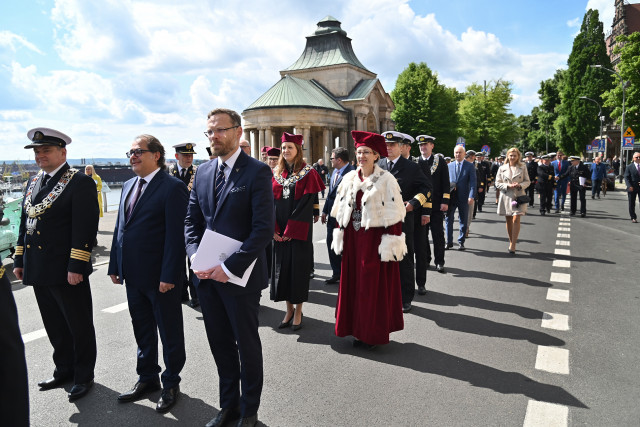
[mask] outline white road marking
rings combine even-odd
[[[570,234],[566,233],[558,233],[557,236],[557,238],[569,238],[571,237]]]
[[[570,241],[564,240],[556,240],[556,246],[570,246]]]
[[[559,233],[561,231],[569,232],[570,231],[570,227],[559,227],[558,229]]]
[[[316,243],[321,244],[326,244],[326,239],[324,239],[316,241]]]
[[[47,336],[45,329],[41,329],[25,334],[23,334],[22,337],[24,343],[29,343],[27,342],[33,341],[37,339],[42,338]]]
[[[110,261],[108,260],[104,261],[103,261],[93,264],[94,267],[96,267],[104,265],[109,264]]]
[[[554,260],[552,266],[552,267],[557,268],[555,267],[562,268],[570,268],[571,266],[571,262],[568,260]]]
[[[564,283],[570,283],[571,281],[570,279],[571,275],[567,273],[562,273],[552,272],[551,275],[550,280],[551,282]]]
[[[565,331],[569,330],[569,316],[567,315],[555,313],[550,313],[544,312],[541,323],[541,327],[551,329]]]
[[[563,255],[570,256],[570,250],[568,249],[555,249],[554,254],[557,255]]]
[[[535,368],[539,370],[555,373],[569,375],[569,350],[555,347],[539,346],[536,359]]]
[[[127,309],[128,308],[128,304],[129,303],[125,302],[120,304],[100,310],[103,312],[114,314]]]
[[[568,424],[568,413],[569,411],[567,406],[545,402],[541,402],[533,400],[529,400],[528,403],[523,427],[566,427]]]
[[[547,299],[549,300],[561,302],[570,302],[570,292],[569,290],[559,289],[555,289],[549,288],[547,294]]]

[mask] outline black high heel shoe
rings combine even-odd
[[[293,331],[296,331],[302,328],[303,313],[301,313],[301,319],[299,324],[296,324],[298,325],[292,323],[291,326]],[[293,320],[293,315],[292,318]]]
[[[278,329],[283,329],[289,327],[292,323],[295,313],[295,311],[294,311],[291,316],[289,320],[285,322],[281,322],[279,326],[278,325]]]

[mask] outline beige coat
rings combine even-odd
[[[496,176],[495,183],[495,187],[500,190],[500,197],[498,203],[497,214],[503,216],[511,216],[515,214],[526,214],[528,204],[522,204],[513,209],[511,203],[515,198],[526,194],[525,189],[531,184],[525,164],[521,161],[517,167],[513,176],[508,162],[499,167]],[[520,183],[522,189],[509,188],[508,185],[514,183]]]

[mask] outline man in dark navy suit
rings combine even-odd
[[[225,426],[233,422],[240,426],[253,426],[257,424],[257,416],[263,384],[263,363],[261,342],[258,331],[261,290],[268,286],[268,278],[265,248],[273,237],[275,226],[274,205],[272,187],[272,171],[267,165],[249,156],[238,147],[242,133],[240,114],[228,109],[217,109],[209,112],[205,134],[217,159],[202,164],[198,169],[190,196],[185,226],[186,253],[193,260],[206,228],[242,242],[241,249],[230,255],[222,264],[205,271],[194,270],[208,340],[218,369],[221,411],[206,426]],[[244,287],[235,284],[255,260],[256,262]]]
[[[418,164],[401,155],[403,144],[408,145],[413,138],[396,131],[388,131],[383,133],[387,145],[388,157],[380,160],[378,164],[381,168],[389,171],[396,179],[401,189],[403,199],[406,209],[406,215],[403,224],[407,248],[407,253],[400,263],[400,276],[402,292],[403,312],[408,313],[411,309],[416,287],[414,261],[414,237],[415,221],[414,216],[420,217],[418,223],[423,226],[429,223],[431,212],[431,181],[424,174]]]
[[[55,388],[72,379],[75,383],[68,396],[71,401],[81,398],[88,393],[94,383],[94,371],[96,359],[96,340],[93,319],[93,310],[89,276],[92,272],[91,251],[97,234],[99,215],[95,182],[87,176],[70,167],[66,161],[67,151],[66,146],[71,143],[71,138],[55,129],[37,128],[29,131],[28,136],[32,143],[24,148],[33,148],[37,164],[42,170],[29,182],[23,204],[19,235],[15,253],[14,274],[28,286],[32,286],[48,337],[54,349],[53,358],[55,366],[53,377],[37,384],[43,391]]]
[[[338,186],[345,175],[355,168],[350,164],[348,150],[343,147],[337,147],[332,150],[330,159],[332,164],[333,170],[329,178],[329,188],[321,216],[322,223],[327,225],[327,236],[326,241],[328,249],[330,263],[332,270],[332,276],[326,280],[325,284],[335,284],[339,283],[341,272],[341,255],[338,255],[330,248],[333,241],[333,231],[336,226],[336,219],[329,215],[334,204]]]
[[[476,182],[477,178],[475,168],[473,164],[464,160],[466,152],[463,146],[459,145],[454,148],[454,154],[455,160],[448,165],[451,190],[450,204],[447,215],[445,219],[445,226],[447,237],[447,244],[446,249],[451,249],[453,246],[453,227],[455,211],[458,210],[459,224],[458,250],[466,250],[464,245],[468,223],[469,206],[474,202],[476,191]]]
[[[129,180],[123,186],[118,214],[112,243],[108,273],[115,284],[125,283],[130,314],[138,347],[137,366],[138,380],[132,389],[118,396],[119,402],[130,402],[160,388],[158,377],[161,369],[158,363],[158,333],[162,341],[165,370],[162,374],[162,393],[156,407],[157,412],[164,413],[173,407],[179,395],[180,374],[186,359],[181,302],[183,264],[185,260],[185,250],[183,238],[183,227],[188,199],[187,188],[181,181],[161,171],[165,168],[165,151],[160,141],[149,134],[136,137],[127,155],[136,177]]]
[[[624,178],[627,190],[629,211],[630,217],[633,223],[637,223],[637,217],[635,207],[636,199],[640,193],[640,152],[635,152],[633,155],[633,161],[626,167],[624,174]]]

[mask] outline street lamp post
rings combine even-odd
[[[621,139],[620,144],[620,161],[622,162],[623,151],[624,145],[624,139],[623,134],[624,136],[625,110],[625,102],[626,88],[628,81],[623,81],[622,76],[617,71],[601,66],[603,65],[590,65],[590,68],[603,69],[618,76],[621,86],[623,95],[622,106],[622,112],[620,134]]]
[[[595,100],[587,97],[585,96],[581,96],[580,99],[587,100],[592,102],[599,106],[599,111],[598,116],[600,123],[600,128],[599,141],[602,140],[602,131],[603,121],[604,117],[601,115],[602,111],[600,104]],[[605,153],[604,152],[606,158],[606,151]]]

